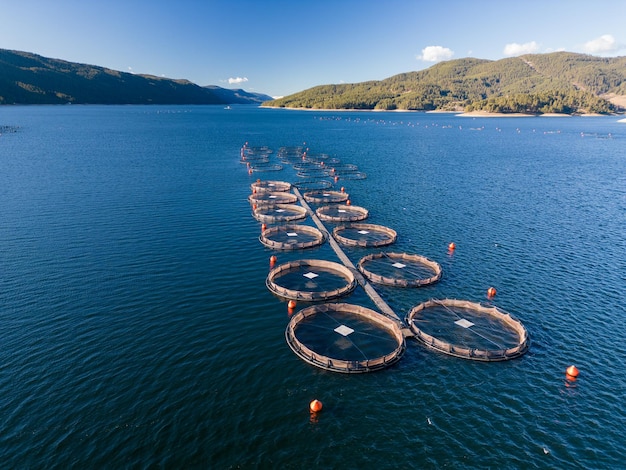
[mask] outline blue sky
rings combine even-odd
[[[626,55],[626,0],[426,0],[106,0],[3,0],[0,9],[0,48],[33,52],[44,56],[107,67],[121,71],[187,79],[200,85],[216,85],[228,88],[242,88],[275,96],[288,95],[320,84],[349,83],[383,79],[399,73],[424,69],[442,60],[471,57],[495,60],[524,53],[541,53],[562,50],[605,56]]]

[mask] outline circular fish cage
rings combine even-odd
[[[503,361],[519,357],[529,350],[530,342],[527,330],[518,319],[494,306],[488,306],[470,301],[449,299],[439,300],[432,299],[411,309],[405,320],[417,339],[429,348],[452,356],[481,361]]]
[[[369,214],[368,210],[362,207],[349,205],[329,205],[320,207],[316,211],[316,213],[321,220],[333,222],[351,222],[363,220],[367,218]]]
[[[261,162],[263,163],[257,163],[249,165],[249,169],[254,172],[265,172],[280,171],[284,168],[281,164],[275,163]]]
[[[296,177],[305,178],[313,179],[330,177],[331,171],[323,168],[317,168],[315,169],[311,169],[301,170],[296,173]]]
[[[244,146],[243,150],[244,154],[249,155],[255,155],[262,154],[267,155],[273,153],[273,150],[267,146]]]
[[[323,167],[323,163],[310,161],[306,160],[302,161],[301,159],[301,161],[294,163],[292,166],[295,170],[300,171],[313,170],[322,169]]]
[[[257,155],[242,155],[240,159],[240,163],[245,164],[251,164],[268,163],[269,161],[269,155],[265,154],[261,154]]]
[[[321,204],[338,203],[344,202],[348,200],[349,196],[347,193],[338,191],[327,191],[319,190],[317,191],[309,191],[304,193],[303,196],[306,202]]]
[[[340,243],[347,246],[372,247],[377,247],[389,245],[395,242],[397,238],[397,234],[395,230],[381,225],[369,224],[356,224],[343,225],[336,227],[333,231],[333,237]]]
[[[258,192],[261,191],[286,192],[291,190],[291,184],[287,182],[282,181],[262,180],[258,180],[251,184],[251,189]]]
[[[266,223],[275,223],[286,222],[305,219],[307,215],[306,209],[298,205],[292,204],[268,204],[259,206],[253,210],[253,215],[258,221]]]
[[[323,233],[315,227],[304,225],[292,224],[294,225],[285,225],[272,227],[265,230],[260,235],[259,240],[266,246],[273,249],[284,250],[304,249],[318,246],[324,243],[325,237]]]
[[[399,287],[416,287],[425,286],[436,282],[442,277],[442,268],[438,263],[420,255],[414,255],[403,253],[387,253],[383,252],[365,256],[358,262],[358,268],[364,276],[368,278],[372,282],[383,285]]]
[[[313,153],[307,152],[304,157],[307,161],[316,162],[325,162],[329,161],[330,157],[330,155],[323,153]]]
[[[255,204],[290,204],[295,203],[298,199],[296,195],[288,192],[280,192],[262,191],[250,195],[248,198],[249,202]]]
[[[397,362],[402,356],[406,348],[404,338],[398,323],[370,309],[357,305],[342,303],[329,303],[307,307],[299,311],[290,319],[285,332],[286,341],[294,353],[307,363],[326,370],[343,373],[359,373],[370,372],[386,368]]]
[[[366,179],[367,175],[366,174],[362,172],[358,172],[342,173],[336,172],[335,175],[338,179],[347,180],[359,180]]]
[[[327,189],[332,187],[332,183],[330,181],[322,179],[315,180],[306,180],[294,183],[294,186],[298,189],[304,191],[322,190]]]
[[[354,274],[348,268],[341,264],[324,260],[306,259],[293,261],[278,266],[270,271],[266,279],[266,285],[271,292],[283,298],[305,301],[325,301],[341,297],[351,292],[357,285]]]

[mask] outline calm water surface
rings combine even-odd
[[[0,108],[0,413],[0,456],[5,468],[624,468],[626,424],[625,294],[626,282],[626,125],[614,118],[467,118],[446,114],[271,111],[249,107],[36,106]],[[273,147],[303,145],[359,166],[368,179],[342,182],[354,203],[371,211],[368,222],[390,226],[399,233],[394,250],[418,253],[440,262],[445,273],[441,282],[430,287],[401,290],[381,287],[379,291],[400,317],[427,298],[456,298],[485,302],[489,285],[499,290],[493,303],[521,319],[531,335],[531,349],[524,357],[503,363],[478,363],[431,352],[410,339],[403,359],[389,370],[350,377],[313,368],[293,354],[284,340],[287,306],[264,287],[271,251],[258,242],[259,224],[251,215],[249,185],[256,177],[296,181],[291,171],[249,175],[239,160],[240,146],[245,142]],[[306,251],[306,257],[336,260],[328,245]],[[307,406],[314,397],[325,403],[323,412],[312,418]],[[566,381],[564,371],[572,363],[582,372],[576,382]],[[367,304],[368,298],[358,290],[345,301]],[[299,252],[278,254],[280,261],[304,257]],[[356,263],[365,251],[345,250]],[[458,246],[453,255],[446,253],[450,240]]]

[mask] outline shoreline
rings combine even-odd
[[[520,117],[592,117],[615,116],[620,116],[624,113],[606,115],[595,113],[576,114],[556,113],[531,114],[525,113],[497,113],[482,111],[473,111],[469,112],[441,110],[431,110],[427,111],[421,110],[403,110],[399,109],[393,110],[369,109],[343,109],[320,108],[284,107],[262,106],[258,108],[269,109],[278,109],[300,111],[338,112],[396,112],[413,113],[436,114],[452,114],[459,117],[473,117],[490,118],[495,117],[499,118]],[[620,122],[626,122],[626,118],[619,121]]]

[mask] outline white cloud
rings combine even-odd
[[[428,46],[423,49],[421,55],[416,56],[417,59],[429,62],[436,62],[449,59],[453,57],[454,53],[451,49],[445,47],[439,46]]]
[[[614,37],[608,33],[597,38],[585,43],[583,46],[583,51],[590,54],[595,54],[615,52],[619,50],[621,47],[616,41]]]
[[[504,55],[509,56],[517,56],[525,54],[536,53],[539,49],[539,45],[535,41],[531,41],[523,44],[513,43],[507,44],[504,49]]]
[[[231,84],[238,84],[249,81],[248,80],[248,78],[244,77],[240,77],[232,78],[232,77],[228,79],[228,83]]]

